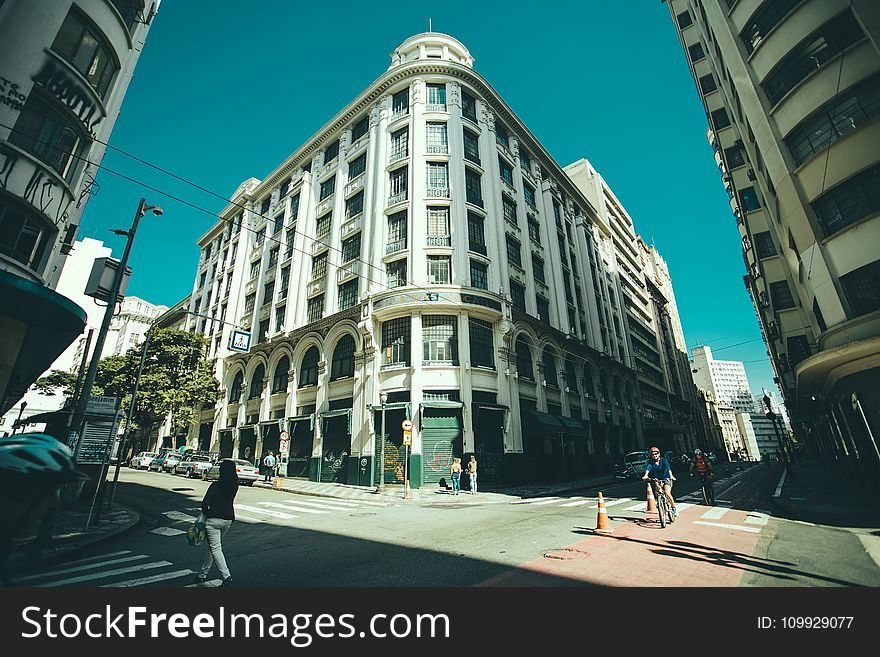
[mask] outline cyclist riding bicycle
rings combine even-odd
[[[663,489],[671,505],[672,509],[673,517],[677,517],[678,514],[675,502],[671,494],[671,490],[672,484],[676,479],[673,474],[671,466],[668,460],[661,457],[659,448],[652,446],[649,450],[652,459],[648,464],[642,480],[646,480],[650,477],[663,481]]]
[[[693,476],[695,468],[699,475],[707,475],[711,478],[714,477],[714,472],[709,458],[699,449],[695,449],[694,456],[691,461],[689,470],[690,476]]]

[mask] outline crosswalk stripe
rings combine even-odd
[[[177,511],[167,511],[162,514],[172,520],[179,521],[184,521],[191,522],[195,521],[197,517]]]
[[[726,523],[708,522],[697,520],[693,523],[707,526],[720,527],[739,530],[754,533],[760,533],[761,529],[754,527]]]
[[[53,587],[89,581],[91,580],[102,579],[116,575],[143,570],[153,569],[173,565],[170,561],[159,561],[150,563],[121,568],[70,578],[41,583],[34,586],[39,587]]]
[[[769,514],[762,512],[753,511],[749,513],[749,514],[744,520],[746,523],[758,525],[767,525],[769,518]]]
[[[99,562],[60,569],[16,579],[14,583],[21,583],[41,579],[48,577],[73,573],[92,569],[109,565],[134,561],[147,558],[145,555],[133,555]]]
[[[623,498],[615,500],[607,501],[603,502],[605,507],[613,506],[621,504],[632,501],[634,498]],[[590,508],[598,508],[598,504],[588,507]]]
[[[322,509],[327,509],[339,511],[349,511],[356,510],[357,506],[338,506],[335,502],[331,503],[307,501],[303,500],[292,500],[283,502],[286,505],[304,505],[313,506]]]
[[[719,519],[725,515],[730,509],[727,507],[716,506],[711,508],[701,515],[701,518],[714,520]]]
[[[385,507],[389,505],[389,503],[382,502],[378,502],[366,500],[359,500],[358,503],[360,504],[364,504],[374,506]]]
[[[115,552],[107,553],[86,557],[65,563],[66,566],[70,566],[98,559],[107,558],[129,554],[131,554],[131,550],[121,550]]]
[[[195,583],[187,585],[186,584],[186,588],[209,587],[219,587],[222,583],[223,579],[214,579],[208,580],[202,583]]]
[[[243,516],[239,514],[236,514],[236,521],[241,521],[246,523],[261,524],[265,523],[263,519],[252,518],[248,516]]]
[[[546,498],[534,498],[517,500],[510,503],[513,504],[523,504],[538,505],[549,504],[554,502],[558,502],[561,498],[557,497],[550,497]]]
[[[647,511],[647,502],[641,502],[625,508],[624,511]]]
[[[247,505],[240,505],[236,504],[234,508],[245,510],[251,512],[270,516],[283,519],[292,519],[299,516],[278,511],[273,511]]]
[[[180,529],[169,527],[158,527],[151,530],[150,531],[155,534],[159,535],[168,536],[173,536],[187,533],[185,531]]]
[[[559,505],[562,507],[574,507],[589,503],[593,500],[588,499],[580,500],[563,504]]]
[[[683,502],[677,502],[676,507],[679,512],[691,507],[695,505],[694,504]]]
[[[353,508],[356,508],[365,502],[355,502],[343,500],[332,498],[328,498],[327,502],[331,504],[345,506]],[[307,502],[303,500],[297,499],[296,502],[299,503],[317,503],[310,501]]]
[[[320,510],[298,506],[294,506],[290,503],[260,502],[261,505],[269,507],[288,510],[314,514],[323,514],[330,513],[330,511]]]
[[[101,587],[134,587],[162,581],[174,579],[188,575],[194,574],[194,571],[187,569],[183,569],[167,573],[162,573],[157,575],[110,584],[105,584]]]

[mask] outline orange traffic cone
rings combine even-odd
[[[657,511],[657,507],[655,498],[653,492],[653,487],[649,481],[647,484],[647,512],[653,512]]]
[[[410,481],[407,479],[405,482],[405,494],[404,499],[412,499],[412,496],[410,486]]]
[[[612,531],[608,517],[604,501],[603,495],[600,491],[598,494],[598,505],[597,524],[596,531],[599,532],[609,533]]]

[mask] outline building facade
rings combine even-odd
[[[291,476],[366,485],[411,481],[413,486],[435,485],[448,475],[451,457],[476,453],[483,482],[565,478],[606,470],[629,451],[643,447],[643,400],[627,337],[625,305],[605,202],[584,193],[578,177],[561,168],[484,79],[473,70],[473,58],[461,43],[445,34],[427,33],[409,38],[394,51],[390,68],[265,179],[243,182],[216,224],[198,240],[201,256],[188,309],[188,328],[208,335],[222,389],[217,408],[205,409],[190,438],[225,456],[260,459],[267,451],[281,451],[282,471]],[[651,302],[644,281],[634,282],[644,322],[652,322]],[[251,334],[247,353],[231,348],[235,330]],[[413,421],[412,446],[403,444],[403,420]],[[639,248],[631,245],[632,277],[639,271]]]
[[[868,0],[672,0],[667,3],[706,110],[710,139],[740,233],[746,270],[745,283],[755,305],[774,368],[795,431],[814,452],[871,482],[880,460],[876,437],[880,421],[880,377],[877,370],[880,345],[880,198],[880,4]]]
[[[0,4],[0,252],[0,297],[5,301],[0,312],[0,413],[5,413],[86,327],[86,312],[74,302],[55,291],[64,261],[72,246],[106,146],[159,2],[151,0],[89,0],[44,2],[6,0]]]
[[[697,386],[712,392],[715,399],[720,402],[726,402],[740,412],[752,412],[759,410],[753,397],[743,363],[739,361],[718,360],[714,358],[710,347],[703,346],[693,349],[691,363],[693,379]]]

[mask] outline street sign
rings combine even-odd
[[[250,343],[251,335],[249,332],[236,329],[232,331],[230,338],[229,349],[233,351],[248,352]]]
[[[403,444],[408,446],[412,444],[412,435],[411,431],[404,431],[403,436]]]
[[[289,435],[287,431],[283,431],[280,435],[279,442],[279,452],[286,457],[289,453]]]
[[[408,419],[407,419],[402,422],[402,428],[403,428],[405,432],[411,432],[414,426],[412,421]]]

